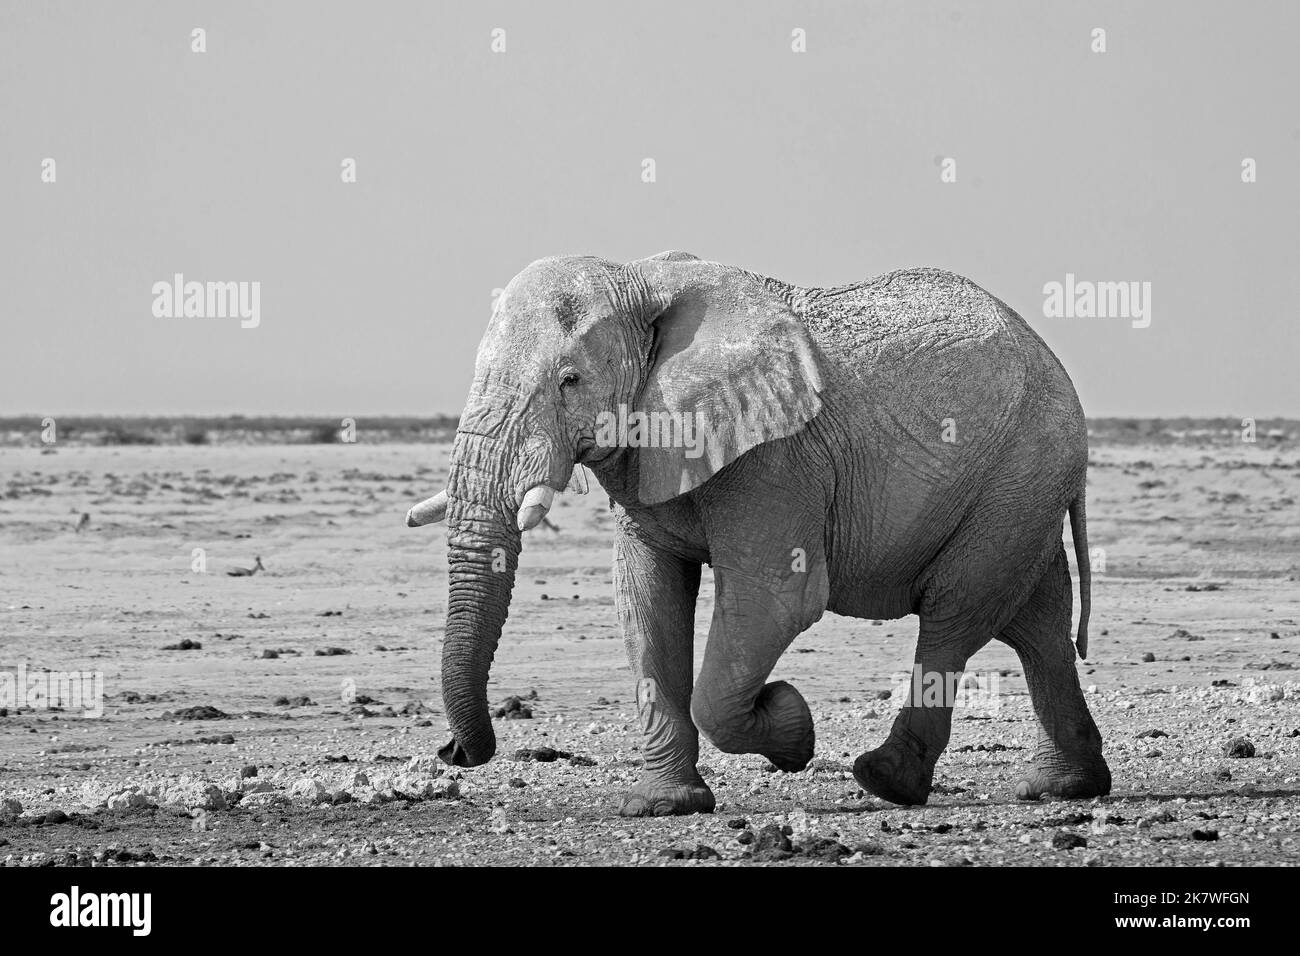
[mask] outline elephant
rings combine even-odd
[[[442,659],[442,694],[453,739],[438,752],[446,763],[469,768],[489,761],[497,747],[485,689],[509,606],[524,532],[538,524],[579,463],[595,474],[615,516],[613,567],[615,606],[633,674],[645,767],[618,809],[625,817],[712,812],[716,799],[697,769],[700,732],[722,752],[761,754],[783,772],[805,769],[814,754],[814,724],[808,703],[793,685],[767,679],[790,642],[829,612],[873,621],[919,615],[915,672],[960,678],[972,654],[996,637],[1019,655],[1039,727],[1033,760],[1014,788],[1019,799],[1096,797],[1112,784],[1099,733],[1080,689],[1073,656],[1086,659],[1090,590],[1085,508],[1088,430],[1073,383],[1049,347],[1014,310],[966,278],[936,268],[913,268],[834,288],[805,288],[677,251],[622,264],[591,256],[548,257],[529,264],[500,294],[478,351],[471,390],[455,436],[446,489],[408,512],[409,526],[448,521],[449,585]],[[953,721],[950,695],[922,695],[915,681],[884,742],[855,759],[853,775],[863,789],[897,805],[926,803]],[[694,617],[704,563],[713,567],[715,605],[700,673],[693,678]],[[1062,534],[1068,512],[1079,574],[1080,620],[1071,644],[1072,582]]]

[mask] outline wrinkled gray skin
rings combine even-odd
[[[832,290],[799,288],[680,252],[622,265],[585,256],[542,259],[518,274],[498,300],[478,354],[474,384],[455,440],[447,491],[450,579],[442,673],[444,701],[454,738],[440,753],[459,767],[483,764],[496,750],[485,687],[510,600],[522,538],[515,520],[525,493],[541,484],[563,491],[576,461],[591,467],[617,516],[614,564],[616,606],[635,678],[645,760],[644,776],[622,800],[624,816],[710,812],[715,798],[697,770],[699,731],[724,752],[763,754],[782,770],[800,771],[814,755],[814,727],[808,706],[793,685],[766,680],[785,648],[826,611],[861,618],[921,617],[916,662],[925,674],[959,673],[976,651],[994,637],[1016,649],[1041,728],[1039,744],[1017,796],[1095,797],[1111,788],[1100,736],[1080,692],[1070,637],[1072,587],[1062,537],[1063,517],[1070,512],[1081,574],[1080,657],[1086,654],[1088,574],[1083,506],[1087,452],[1085,420],[1068,374],[1038,336],[1008,307],[964,278],[935,269],[907,270]],[[870,792],[901,805],[926,802],[936,761],[949,740],[952,707],[912,696],[881,746],[857,758],[854,777]],[[597,415],[623,403],[633,410],[691,412],[717,432],[699,459],[679,449],[597,445]],[[692,681],[693,621],[702,563],[712,565],[717,596],[702,669]]]

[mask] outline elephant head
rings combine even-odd
[[[626,505],[655,504],[692,490],[756,444],[794,434],[819,411],[821,382],[814,345],[791,305],[790,287],[677,252],[623,265],[589,257],[548,258],[533,263],[511,281],[499,297],[478,352],[472,388],[455,437],[447,489],[410,510],[407,524],[416,525],[447,519],[449,526],[449,593],[442,667],[443,697],[454,740],[439,751],[445,762],[467,767],[485,763],[496,751],[486,692],[489,670],[509,607],[523,531],[537,525],[579,462],[592,468],[610,494]],[[649,448],[642,428],[619,427],[628,420],[662,426]],[[676,440],[663,441],[665,424]]]

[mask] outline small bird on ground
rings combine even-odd
[[[255,565],[251,568],[241,568],[237,567],[228,569],[226,573],[230,576],[251,576],[255,574],[259,571],[266,571],[262,564],[260,556],[255,556]]]

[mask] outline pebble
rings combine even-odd
[[[818,838],[800,847],[799,851],[802,855],[817,859],[836,862],[852,855],[852,851],[837,841],[831,838]]]
[[[753,847],[753,858],[757,861],[765,861],[786,859],[793,855],[793,847],[788,834],[784,832],[784,828],[772,823],[761,828],[755,836]]]
[[[434,755],[430,754],[420,754],[411,758],[405,768],[408,773],[437,773],[440,765],[438,758]]]
[[[314,803],[324,801],[330,797],[330,793],[322,781],[313,777],[307,777],[296,781],[289,790],[289,796],[294,799],[304,799]]]
[[[1055,849],[1061,850],[1063,849],[1067,850],[1085,847],[1087,846],[1087,839],[1077,834],[1064,831],[1059,831],[1051,838],[1051,846]]]
[[[174,712],[165,712],[161,715],[164,719],[187,720],[206,720],[229,719],[230,715],[210,705],[200,705],[180,709]]]
[[[1251,741],[1244,737],[1236,737],[1225,744],[1223,752],[1227,757],[1241,759],[1255,757],[1256,751],[1254,746]]]
[[[138,809],[152,807],[156,805],[148,796],[137,789],[132,789],[111,795],[107,798],[106,807],[110,810],[117,810]]]
[[[666,848],[657,852],[659,857],[670,859],[699,860],[720,859],[722,854],[707,845],[699,844],[692,850],[686,850],[678,848]]]
[[[504,701],[503,705],[495,709],[493,717],[501,719],[533,719],[533,710],[524,704],[522,698],[518,696],[511,696]]]

